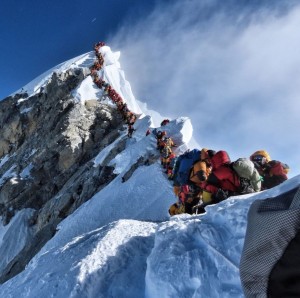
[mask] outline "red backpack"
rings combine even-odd
[[[239,191],[240,184],[240,180],[238,176],[235,172],[230,166],[231,162],[230,158],[227,152],[222,150],[216,153],[211,159],[212,168],[212,172],[208,178],[207,182],[209,183],[207,184],[213,184],[213,185],[226,191],[235,192]]]
[[[269,171],[270,176],[276,175],[274,176],[281,176],[286,178],[287,180],[287,175],[289,168],[286,164],[281,163],[280,161],[272,160],[267,165],[267,166],[270,170]]]
[[[227,152],[222,150],[220,151],[218,151],[211,159],[212,169],[215,170],[221,166],[226,164],[230,164],[231,162],[230,158]]]

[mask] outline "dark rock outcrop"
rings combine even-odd
[[[6,268],[0,268],[0,282],[3,282],[21,271],[40,248],[47,241],[54,235],[57,224],[90,198],[114,178],[113,168],[108,165],[109,161],[125,147],[125,140],[121,141],[116,150],[112,150],[104,162],[100,165],[95,167],[92,160],[100,151],[119,137],[124,124],[122,118],[116,109],[95,99],[88,101],[84,104],[76,102],[72,96],[72,92],[81,82],[86,77],[81,69],[77,69],[60,74],[53,74],[46,87],[41,92],[30,97],[24,93],[9,97],[0,102],[0,215],[4,224],[8,224],[16,211],[25,208],[30,208],[36,210],[35,215],[30,224],[35,226],[36,235],[34,243],[28,243],[19,254],[10,262]]]

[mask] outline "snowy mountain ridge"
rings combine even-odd
[[[42,75],[5,100],[0,105],[3,120],[0,141],[3,145],[0,164],[1,184],[0,197],[2,221],[0,228],[0,249],[3,259],[0,265],[1,297],[121,297],[243,297],[239,276],[239,262],[244,240],[248,208],[254,200],[275,196],[299,185],[300,175],[275,188],[252,195],[238,196],[208,207],[204,215],[180,215],[169,219],[168,208],[176,199],[173,193],[172,185],[161,168],[154,135],[144,136],[148,127],[155,127],[163,118],[156,112],[148,111],[145,105],[135,99],[118,61],[120,53],[114,53],[106,46],[101,48],[105,63],[98,75],[113,86],[126,102],[130,110],[142,115],[135,124],[136,129],[131,140],[127,138],[124,126],[113,105],[91,79],[88,68],[93,64],[95,57],[93,51],[61,64]],[[188,118],[182,117],[171,121],[164,129],[178,145],[177,154],[185,152],[192,137],[192,124]],[[47,131],[52,133],[51,138],[46,139]],[[43,145],[42,137],[48,141]],[[33,250],[32,243],[38,244]],[[27,194],[20,197],[19,192]],[[8,106],[12,110],[7,114]]]

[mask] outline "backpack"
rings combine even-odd
[[[230,195],[236,195],[241,192],[240,191],[241,182],[240,184],[240,178],[236,172],[235,172],[231,166],[231,164],[223,164],[217,168],[212,170],[212,172],[209,176],[206,181],[208,185],[211,185],[217,188],[220,188],[226,191],[230,192]],[[215,193],[215,190],[212,190],[212,193]]]
[[[232,169],[237,173],[237,174],[240,178],[240,192],[241,194],[250,193],[256,191],[260,191],[261,189],[261,178],[258,172],[255,168],[254,164],[250,159],[246,158],[240,158],[231,164]],[[252,187],[252,191],[251,190]]]
[[[267,168],[269,168],[269,172],[271,176],[274,175],[280,176],[284,176],[284,177],[288,174],[289,170],[289,166],[288,165],[281,162],[280,161],[272,160],[267,164]]]
[[[190,173],[190,180],[195,183],[198,184],[199,184],[206,180],[208,175],[210,171],[205,162],[206,161],[200,160],[198,161],[196,161],[192,167]]]
[[[191,151],[189,151],[182,155],[180,159],[180,163],[179,163],[177,172],[176,173],[176,181],[177,181],[179,185],[183,185],[188,184],[189,179],[190,175],[190,171],[192,166],[196,161],[200,159],[200,152],[198,149],[194,149]],[[177,162],[176,165],[177,167]]]
[[[158,133],[157,128],[154,128],[152,131],[152,133],[156,138]]]
[[[220,151],[219,151],[211,158],[211,162],[213,170],[217,169],[218,168],[223,165],[228,164],[230,164],[231,161],[229,156],[227,152],[222,150]]]

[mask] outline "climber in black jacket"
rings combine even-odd
[[[244,245],[240,265],[240,274],[244,292],[246,297],[300,297],[300,211],[300,186],[285,193],[273,198],[255,201],[250,208],[248,215],[248,222]]]

